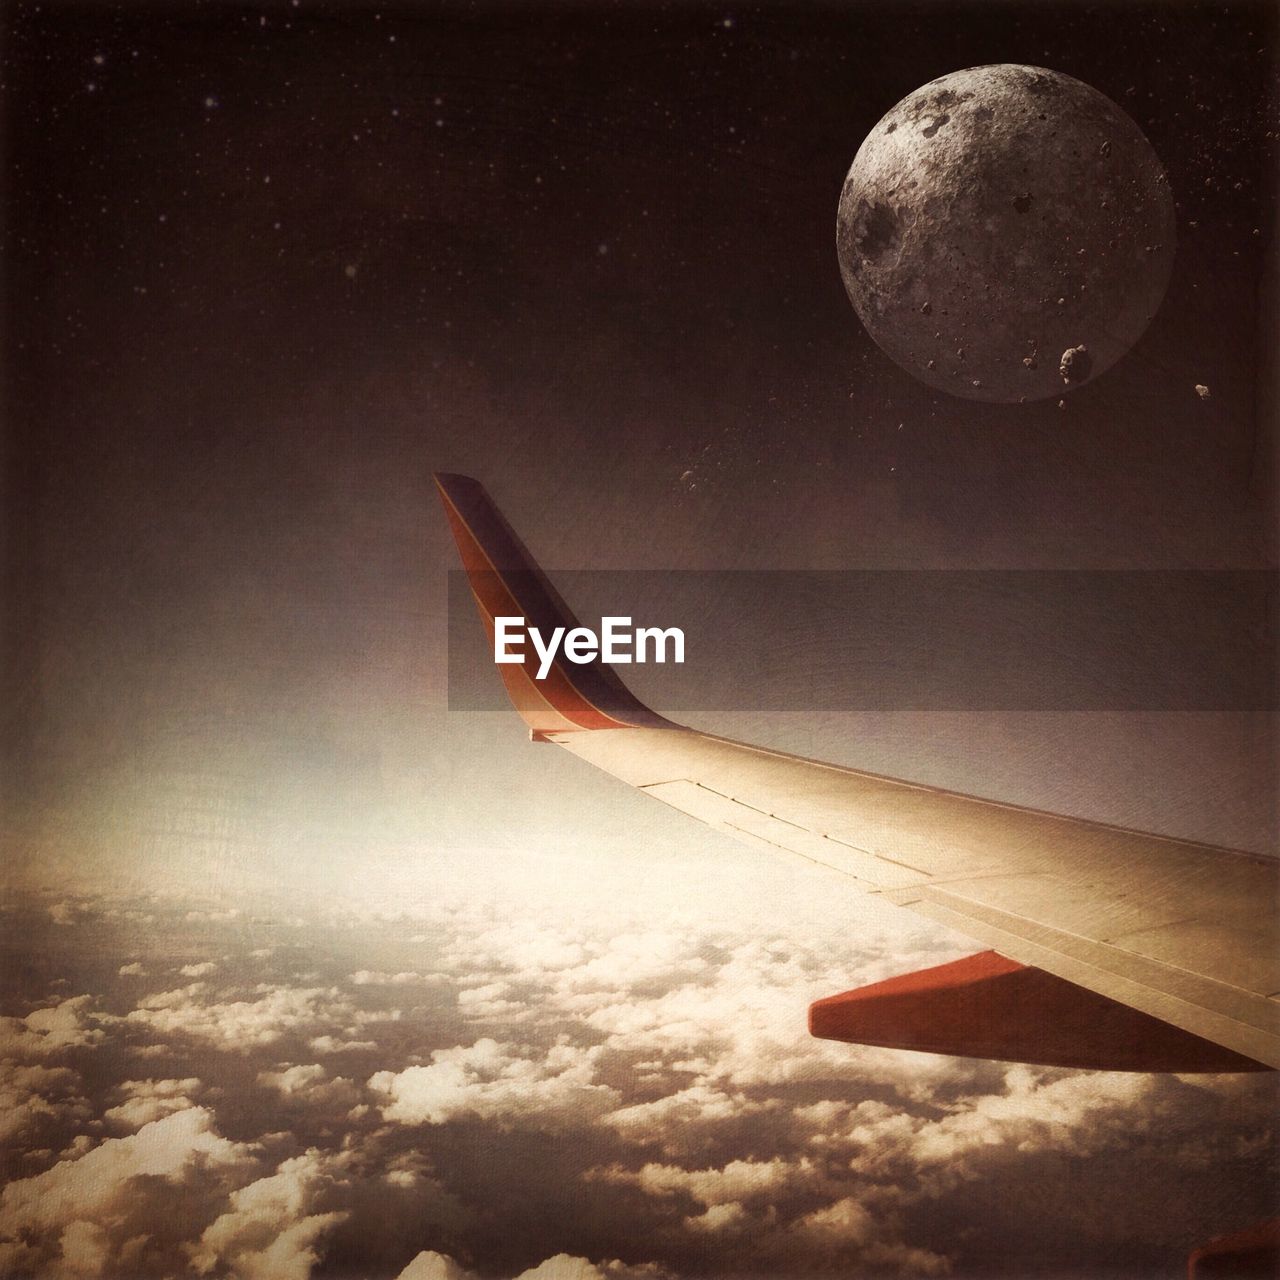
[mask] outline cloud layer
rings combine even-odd
[[[0,1100],[9,1150],[0,1215],[0,1273],[21,1277],[200,1275],[258,1280],[343,1276],[409,1280],[630,1280],[752,1274],[1019,1275],[1121,1267],[1133,1277],[1172,1271],[1193,1244],[1266,1214],[1275,1172],[1275,1086],[1268,1078],[1184,1078],[1055,1071],[833,1045],[806,1036],[803,1011],[812,998],[951,955],[949,941],[907,922],[898,931],[868,922],[855,946],[838,934],[736,933],[690,920],[571,920],[531,903],[514,923],[506,903],[436,906],[397,917],[281,918],[184,902],[31,901],[9,914],[45,960],[39,974],[10,965],[0,1030]],[[139,947],[138,917],[149,918],[148,946]]]

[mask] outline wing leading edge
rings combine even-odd
[[[998,973],[933,974],[911,998],[873,988],[817,1002],[810,1016],[815,1034],[862,1042],[1063,1065],[1156,1070],[1244,1070],[1280,1067],[1280,864],[1270,858],[1075,819],[805,759],[704,734],[666,720],[638,702],[609,667],[559,662],[545,681],[535,681],[531,667],[500,667],[513,703],[535,739],[553,742],[629,784],[741,841],[789,853],[840,872],[864,890],[969,934],[1014,967]],[[437,475],[437,482],[485,626],[503,612],[572,627],[576,621],[479,483],[463,476]]]

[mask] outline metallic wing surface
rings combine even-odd
[[[544,681],[534,679],[535,661],[498,668],[534,740],[551,742],[680,811],[740,840],[797,856],[838,872],[856,887],[965,933],[989,949],[970,959],[818,1001],[810,1010],[810,1029],[824,1038],[1051,1064],[1137,1070],[1214,1071],[1280,1068],[1280,866],[1275,859],[1086,821],[805,759],[695,731],[663,719],[636,700],[607,666],[571,664],[560,657]],[[514,614],[541,628],[579,624],[479,483],[466,477],[441,474],[436,480],[483,620],[492,633],[494,617]]]

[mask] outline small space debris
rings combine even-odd
[[[1063,382],[1068,384],[1080,382],[1087,378],[1091,365],[1091,359],[1083,343],[1075,347],[1067,348],[1060,357],[1059,372]]]
[[[1208,386],[1203,384],[1195,384],[1194,389],[1201,400],[1209,400],[1211,392]]]

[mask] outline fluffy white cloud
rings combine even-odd
[[[353,1082],[345,1077],[330,1078],[327,1069],[317,1064],[303,1065],[299,1064],[258,1073],[257,1083],[276,1092],[283,1098],[319,1105],[350,1107],[358,1101],[360,1094]]]
[[[458,1116],[471,1115],[506,1127],[528,1122],[585,1123],[618,1105],[618,1091],[595,1080],[599,1048],[579,1048],[563,1041],[554,1044],[541,1057],[485,1037],[474,1044],[433,1052],[430,1066],[412,1066],[398,1073],[379,1071],[369,1081],[370,1089],[386,1098],[381,1110],[385,1120],[408,1124],[442,1124]]]
[[[105,1112],[102,1119],[114,1128],[133,1131],[161,1118],[192,1106],[203,1088],[202,1082],[196,1077],[180,1079],[168,1079],[126,1080],[117,1088],[124,1100]]]
[[[616,1260],[594,1263],[585,1258],[562,1254],[558,1254],[521,1273],[515,1280],[658,1280],[666,1274],[662,1269],[651,1264],[631,1266]]]
[[[667,1196],[684,1193],[708,1207],[761,1199],[774,1200],[798,1186],[814,1186],[818,1179],[818,1167],[806,1157],[793,1164],[780,1158],[764,1161],[747,1159],[731,1161],[721,1168],[689,1170],[674,1166],[648,1163],[637,1172],[629,1172],[616,1168],[596,1172],[593,1176],[603,1181],[634,1185],[650,1195]]]
[[[452,1258],[434,1251],[421,1251],[399,1274],[396,1280],[480,1280],[476,1274],[463,1268]]]
[[[93,1011],[94,998],[86,994],[62,1000],[58,1004],[38,1009],[21,1018],[7,1017],[0,1018],[0,1054],[27,1059],[47,1057],[68,1049],[91,1047],[103,1042],[104,1033],[100,1026],[108,1020]]]
[[[302,988],[258,986],[252,994],[257,998],[236,1000],[216,999],[207,983],[197,982],[188,986],[147,997],[127,1016],[127,1022],[147,1028],[163,1036],[179,1035],[203,1041],[220,1048],[244,1052],[280,1041],[287,1033],[330,1034],[355,1017],[355,1010],[336,988]]]
[[[891,1271],[902,1277],[932,1277],[948,1275],[952,1270],[949,1258],[927,1249],[914,1247],[897,1240],[882,1238],[883,1226],[868,1208],[855,1197],[845,1197],[801,1217],[788,1228],[786,1235],[797,1248],[838,1259],[845,1259],[856,1253],[860,1270],[865,1269],[881,1274]]]
[[[11,1059],[0,1061],[0,1142],[12,1143],[21,1137],[31,1143],[38,1130],[55,1123],[65,1124],[84,1121],[91,1115],[86,1101],[81,1095],[81,1080],[75,1072],[65,1068],[52,1068],[41,1065],[24,1065]]]
[[[726,1123],[751,1115],[780,1110],[784,1105],[780,1100],[753,1098],[741,1090],[729,1090],[715,1084],[697,1083],[680,1089],[676,1083],[684,1077],[678,1075],[673,1079],[660,1071],[652,1071],[647,1078],[675,1089],[652,1100],[621,1107],[605,1117],[606,1122],[623,1136],[642,1143],[658,1142],[668,1154],[689,1154],[711,1142]]]
[[[308,1092],[328,1079],[327,1069],[314,1063],[313,1065],[294,1065],[274,1071],[259,1072],[257,1079],[258,1083],[285,1095],[290,1095]]]
[[[282,1163],[275,1172],[231,1193],[229,1209],[212,1222],[189,1251],[193,1269],[202,1276],[221,1268],[237,1280],[306,1280],[320,1256],[319,1243],[329,1230],[347,1217],[344,1211],[313,1212],[317,1199],[341,1177],[341,1161],[314,1149]]]
[[[218,963],[211,961],[202,962],[183,965],[178,971],[181,976],[196,978],[204,977],[218,970]]]
[[[774,1214],[766,1213],[767,1222],[763,1223],[749,1212],[745,1206],[737,1201],[711,1205],[699,1214],[687,1216],[684,1220],[685,1227],[695,1232],[720,1236],[737,1235],[765,1225],[771,1226]]]
[[[136,961],[121,965],[117,972],[121,976],[146,976],[146,971],[141,963]]]
[[[562,1253],[549,1258],[532,1268],[520,1273],[514,1280],[663,1280],[669,1273],[651,1263],[631,1266],[616,1260],[594,1263],[587,1259]],[[449,1256],[433,1251],[422,1251],[399,1274],[395,1280],[480,1280],[477,1275],[461,1266]]]
[[[387,972],[362,969],[351,974],[348,980],[353,984],[359,986],[403,986],[429,984],[440,984],[443,980],[440,975],[422,973],[408,970],[391,973]]]
[[[61,1161],[39,1175],[10,1183],[0,1196],[0,1239],[13,1248],[20,1243],[30,1258],[44,1257],[49,1265],[62,1265],[72,1270],[100,1257],[107,1246],[99,1229],[124,1220],[143,1194],[157,1195],[166,1186],[179,1193],[185,1179],[195,1172],[245,1165],[252,1158],[253,1149],[218,1136],[209,1110],[197,1107],[183,1110],[148,1124],[129,1137],[109,1139],[79,1155]]]
[[[578,968],[598,953],[582,935],[532,920],[505,921],[501,926],[478,927],[475,921],[468,928],[460,919],[442,949],[443,959],[459,976],[485,969],[492,972],[514,972],[529,977],[544,976]]]
[[[203,1274],[223,1280],[303,1280],[328,1250],[349,1259],[368,1240],[371,1275],[401,1271],[402,1280],[475,1280],[472,1272],[514,1280],[493,1247],[508,1207],[538,1265],[519,1280],[652,1280],[656,1268],[597,1260],[641,1247],[682,1273],[942,1275],[951,1241],[932,1224],[962,1222],[978,1203],[988,1223],[1054,1199],[1048,1180],[1066,1164],[1092,1194],[1139,1149],[1157,1176],[1191,1188],[1260,1166],[1269,1151],[1266,1082],[1183,1081],[1045,1071],[816,1042],[807,1037],[803,1010],[814,997],[943,958],[923,936],[857,935],[857,950],[766,926],[751,937],[691,921],[615,927],[531,913],[509,928],[496,910],[442,914],[433,933],[412,945],[403,926],[290,926],[288,945],[269,945],[277,920],[216,932],[217,969],[137,1001],[133,970],[169,971],[184,925],[146,952],[131,921],[117,953],[94,957],[97,973],[119,968],[100,997],[137,1003],[127,1019],[99,1015],[83,995],[0,1025],[24,1055],[1,1102],[23,1127],[18,1139],[39,1175],[15,1183],[0,1204],[0,1275]],[[221,1139],[203,1108],[219,1097],[234,1097],[235,1133],[259,1140],[249,1147]],[[454,1158],[471,1131],[414,1132],[463,1119],[484,1124],[485,1161]],[[120,1041],[68,1071],[54,1055],[106,1043]],[[397,1239],[438,1244],[412,1258],[387,1256]],[[73,955],[78,930],[46,930]],[[389,1000],[414,1006],[397,1026]],[[1134,1225],[1111,1232],[1132,1248]],[[1055,1222],[1074,1212],[1058,1195]]]
[[[112,1250],[112,1242],[109,1233],[99,1224],[82,1220],[70,1224],[62,1233],[59,1243],[63,1267],[74,1275],[97,1276],[105,1272]]]
[[[353,1051],[371,1051],[378,1047],[376,1041],[355,1039],[326,1034],[310,1038],[307,1044],[313,1052],[324,1055]]]
[[[964,1177],[968,1156],[996,1151],[1015,1151],[1026,1154],[1048,1149],[1081,1155],[1104,1146],[1115,1136],[1115,1125],[1127,1130],[1158,1086],[1156,1077],[1140,1074],[1090,1073],[1062,1073],[1014,1065],[1005,1069],[1001,1091],[961,1098],[941,1112],[912,1112],[871,1099],[851,1107],[826,1137],[848,1143],[853,1152],[849,1166],[858,1173],[881,1177],[892,1176],[906,1166],[917,1171],[941,1166],[951,1178]]]
[[[415,1150],[400,1153],[388,1162],[384,1178],[388,1185],[403,1188],[410,1188],[427,1183],[439,1187],[439,1182],[434,1176],[431,1164],[421,1152]]]

